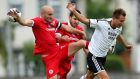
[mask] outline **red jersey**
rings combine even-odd
[[[56,43],[55,32],[56,29],[59,22],[59,21],[54,18],[53,19],[51,22],[47,22],[43,19],[41,17],[37,17],[32,19],[34,21],[34,25],[32,26],[32,30],[34,34],[35,38],[35,43],[34,52],[35,56],[37,54],[42,54],[46,53],[46,50],[49,55],[49,51],[51,53],[56,53],[58,49],[58,47]]]
[[[61,62],[61,66],[59,68],[59,79],[66,79],[67,75],[71,68],[71,63],[74,58],[74,56],[69,56],[71,57],[68,57],[62,60]],[[78,34],[74,34],[61,30],[56,31],[60,33],[61,33],[62,37],[64,35],[70,36],[68,37],[72,39],[68,42],[66,41],[60,41],[60,47],[66,46],[70,43],[72,42],[76,42],[78,40],[82,39],[82,36]],[[83,31],[83,28],[82,27],[78,25],[79,26],[74,27],[77,29]],[[67,55],[64,55],[68,53],[69,52],[67,52],[62,52],[61,56],[62,54],[62,57]],[[67,23],[61,23],[67,25],[69,24]]]

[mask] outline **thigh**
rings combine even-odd
[[[68,51],[68,56],[74,55],[74,54],[80,50],[80,49],[85,47],[86,45],[86,41],[84,40],[80,40],[76,42],[74,42],[69,44]]]
[[[62,61],[60,67],[59,66],[59,71],[58,76],[59,74],[59,79],[66,79],[67,77],[67,75],[71,68],[71,60],[72,62],[71,57],[68,58]],[[72,58],[73,60],[73,57]]]
[[[98,73],[97,76],[99,79],[109,79],[109,77],[106,71],[102,71]]]
[[[89,70],[87,70],[86,77],[86,79],[94,79],[94,76],[93,72],[92,72]]]
[[[106,71],[105,70],[103,66],[103,63],[105,63],[101,61],[104,61],[104,57],[103,59],[101,58],[97,58],[94,56],[92,55],[94,54],[88,53],[87,59],[88,69],[89,70],[95,74],[93,75],[95,75],[102,71]]]
[[[57,55],[50,55],[43,57],[42,56],[42,60],[45,66],[45,68],[47,79],[52,78],[58,74],[59,68],[59,54],[55,54]],[[49,57],[48,58],[48,56],[49,56]],[[55,78],[54,77],[54,79],[55,79]]]

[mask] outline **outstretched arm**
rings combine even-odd
[[[74,3],[68,3],[67,7],[69,10],[70,11],[77,17],[79,21],[87,25],[89,25],[90,22],[89,19],[88,19],[84,16],[80,14],[75,10],[76,6]]]
[[[15,9],[10,9],[10,11],[6,14],[10,16],[11,16],[16,19],[16,21],[20,24],[24,26],[32,26],[34,22],[33,21],[33,20],[28,19],[24,19],[19,16]]]
[[[63,24],[62,25],[60,29],[64,30],[71,33],[78,34],[82,35],[83,37],[81,38],[85,39],[86,37],[86,36],[85,32],[77,29],[70,26],[67,26]]]
[[[122,43],[125,47],[125,48],[130,49],[132,48],[132,46],[127,44],[124,39],[122,35],[119,35],[117,38],[118,41]]]

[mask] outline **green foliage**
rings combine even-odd
[[[86,10],[87,14],[86,12],[88,18],[99,19],[106,18],[110,18],[112,14],[112,9],[111,11],[110,6],[112,2],[112,0],[86,0],[87,7],[86,5],[87,9],[86,8],[87,12]],[[87,37],[88,41],[91,37],[94,31],[94,29],[89,28],[88,27],[86,31]]]
[[[110,7],[112,0],[86,0],[87,2],[87,17],[90,18],[107,18],[111,17],[112,10],[111,12]]]
[[[32,60],[35,66],[33,70],[34,70],[34,74],[37,76],[40,75],[38,76],[43,75],[44,75],[43,72],[45,73],[45,69],[44,69],[42,61],[40,56],[38,55],[39,56],[34,56],[33,53],[33,46],[34,48],[33,43],[32,41],[27,41],[29,42],[25,42],[23,49],[23,51],[24,53],[26,66],[29,66],[30,62],[32,62]]]
[[[5,39],[7,39],[5,34],[6,32],[6,27],[10,27],[12,29],[11,33],[12,37],[11,37],[13,41],[14,39],[14,34],[15,24],[11,24],[8,20],[4,20],[3,22],[2,20],[3,25],[4,26],[0,27],[0,55],[2,55],[2,57],[4,60],[5,62],[7,58],[7,53],[5,45]]]
[[[108,55],[105,66],[104,66],[107,71],[121,72],[125,72],[126,71],[123,63],[119,57],[115,55]]]
[[[4,59],[6,58],[6,51],[4,43],[4,40],[2,38],[2,33],[0,33],[0,56],[1,54]]]
[[[34,48],[33,43],[32,41],[27,41],[29,42],[25,42],[23,49],[24,54],[27,61],[27,62],[30,61],[36,61],[40,60],[40,56],[34,56],[33,53],[33,48],[34,50],[33,46]]]
[[[29,41],[30,42],[25,42],[24,45],[23,50],[25,57],[27,61],[33,61],[34,59],[32,51],[33,53],[33,43]]]
[[[121,53],[124,51],[125,51],[125,50],[124,46],[120,43],[117,43],[115,47],[115,54],[119,55]]]

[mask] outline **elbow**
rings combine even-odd
[[[19,24],[23,26],[27,26],[27,24],[25,23],[20,23],[19,21]]]

